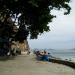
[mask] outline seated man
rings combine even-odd
[[[37,56],[39,60],[44,61],[48,61],[48,53],[45,51],[40,51],[38,56]]]
[[[45,50],[44,53],[42,57],[43,62],[44,61],[48,61],[48,54]]]

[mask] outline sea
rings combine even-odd
[[[70,61],[75,62],[75,49],[38,49],[41,50],[45,50],[50,53],[53,57],[60,58],[62,60]]]
[[[53,50],[50,49],[46,50],[50,53],[51,53],[51,55],[57,58],[61,58],[59,59],[70,61],[75,62],[75,50],[73,49],[65,49],[61,50],[63,49],[57,50],[55,50],[51,49]]]

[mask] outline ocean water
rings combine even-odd
[[[62,50],[48,50],[50,49],[46,50],[51,53],[51,55],[55,57],[60,58],[63,60],[66,60],[75,62],[75,50],[64,50],[66,49]]]

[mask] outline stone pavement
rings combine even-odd
[[[34,55],[20,55],[22,56],[17,56],[14,58],[13,59],[0,61],[0,75],[75,75],[75,70],[69,67],[62,65],[54,63],[48,62],[44,62],[38,61],[36,60]]]

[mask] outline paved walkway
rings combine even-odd
[[[32,55],[26,56],[20,55],[22,56],[18,56],[13,59],[2,61],[0,61],[0,75],[75,75],[75,70],[69,67],[58,64],[53,63],[49,62],[44,62],[36,61],[34,57],[36,57]]]

